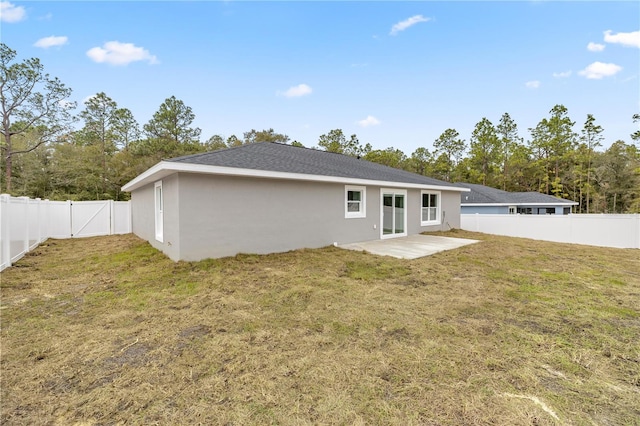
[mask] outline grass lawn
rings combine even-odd
[[[175,263],[133,235],[67,240],[50,240],[1,274],[1,424],[214,424],[235,425],[258,424],[454,425],[469,424],[530,425],[640,425],[640,251],[559,244],[454,231],[442,235],[480,239],[480,243],[416,260],[400,260],[330,247],[265,256],[243,255],[225,259]]]

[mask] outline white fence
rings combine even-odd
[[[585,214],[551,215],[464,214],[461,217],[461,228],[465,230],[500,235],[559,242],[618,248],[640,248],[640,214]]]
[[[48,238],[71,238],[88,237],[101,235],[124,234],[131,232],[131,225],[130,202],[118,202],[110,200],[73,202],[69,201],[54,201],[35,199],[30,199],[26,197],[13,197],[3,194],[0,198],[0,272],[8,267]]]

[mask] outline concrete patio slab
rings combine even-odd
[[[338,247],[349,250],[364,251],[377,255],[390,256],[403,259],[414,259],[431,255],[442,251],[449,250],[480,242],[476,240],[428,235],[411,235],[411,236],[387,239],[337,245]]]

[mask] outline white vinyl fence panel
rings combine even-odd
[[[111,224],[111,234],[127,234],[132,232],[131,211],[131,203],[128,201],[115,201],[112,205]]]
[[[124,234],[131,232],[131,215],[130,202],[98,201],[84,201],[80,202],[43,200],[24,197],[13,197],[3,194],[0,198],[0,272],[8,267],[48,238],[54,238],[58,239],[88,237],[101,235]]]
[[[47,217],[48,231],[48,235],[50,238],[59,239],[69,238],[72,234],[71,223],[71,201],[48,201],[48,212]]]
[[[9,235],[10,246],[9,259],[14,262],[21,257],[23,253],[29,250],[28,229],[29,223],[28,218],[29,200],[25,197],[21,197],[14,200],[14,203],[8,213],[8,218],[11,224],[15,225],[15,232],[11,232]]]
[[[491,234],[526,238],[549,241],[618,248],[640,248],[640,214],[582,214],[560,215],[532,215],[482,214],[462,214],[461,219],[461,229]]]
[[[41,243],[40,236],[41,231],[40,218],[40,204],[38,200],[27,199],[27,216],[28,226],[27,230],[28,242],[28,249],[31,250],[37,247]]]

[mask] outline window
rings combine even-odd
[[[421,194],[422,199],[421,212],[421,226],[435,225],[440,223],[440,199],[441,197],[440,192],[422,191]]]
[[[531,214],[533,213],[532,208],[528,207],[518,207],[517,209],[517,213],[520,214]]]
[[[508,213],[511,214],[516,214],[516,207],[514,206],[509,206],[508,209]]]
[[[345,218],[362,218],[366,217],[366,188],[362,186],[345,186]]]
[[[163,200],[162,181],[160,181],[155,183],[154,187],[155,225],[155,237],[158,242],[163,242]]]

